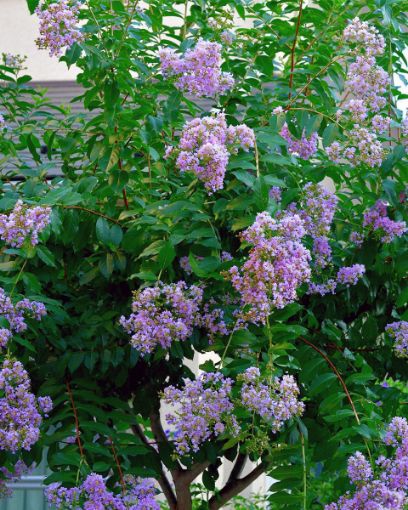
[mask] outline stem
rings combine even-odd
[[[333,362],[329,359],[327,355],[321,351],[318,347],[303,337],[299,337],[301,340],[312,348],[322,356],[335,374],[342,386],[349,402],[358,425],[361,423],[353,401],[349,392],[348,388],[336,367]]]
[[[79,422],[77,411],[75,405],[72,391],[68,380],[66,380],[66,385],[71,405],[74,415],[75,423],[76,435],[76,439],[80,453],[81,457],[85,459],[85,456],[82,444],[80,437],[80,433]]]
[[[318,114],[336,124],[344,131],[344,127],[333,117],[323,113],[315,109],[307,107],[290,107],[286,109],[295,111],[296,110],[303,111],[307,111]]]
[[[256,140],[255,139],[254,144],[255,158],[256,170],[256,174],[259,179],[260,176],[259,157],[259,152]]]
[[[226,346],[223,352],[220,363],[220,367],[222,367],[223,363],[224,360],[229,347],[231,343],[232,337],[235,331],[236,324],[235,323],[233,330],[232,330],[227,342]]]
[[[340,382],[343,388],[347,398],[353,411],[357,424],[360,425],[361,423],[353,401],[347,386],[333,362],[329,359],[327,355],[320,350],[320,349],[310,342],[303,337],[299,337],[302,341],[311,347],[323,357],[333,371]],[[372,458],[370,450],[368,443],[366,439],[364,441],[368,454],[371,464],[372,462]]]
[[[309,86],[315,79],[326,71],[333,63],[337,62],[343,58],[345,58],[344,54],[334,58],[307,81],[307,82],[300,90],[290,101],[288,105],[285,109],[288,110],[290,107],[297,99]]]
[[[183,40],[185,39],[187,31],[187,21],[188,4],[188,0],[185,0],[184,9],[183,22],[181,34]]]
[[[71,206],[60,204],[56,204],[56,205],[65,209],[74,209],[83,211],[97,216],[102,217],[113,223],[120,225],[120,222],[117,220],[97,211],[92,210],[81,206],[71,205]]]
[[[115,462],[117,467],[121,485],[123,493],[127,492],[126,491],[126,483],[125,485],[123,474],[118,456],[111,437],[110,439],[109,437],[111,447],[114,457]]]
[[[29,259],[25,259],[15,281],[12,289],[9,295],[10,297],[11,298],[17,285],[17,284],[19,281],[26,265],[28,260]]]
[[[291,48],[291,62],[289,82],[289,94],[288,98],[290,101],[292,94],[293,80],[295,65],[295,53],[297,41],[299,33],[300,26],[303,7],[303,0],[299,0],[299,10],[296,25],[295,35],[292,47]]]
[[[305,445],[305,441],[303,433],[300,430],[301,445],[302,451],[303,473],[303,510],[307,510],[307,469],[306,460]]]

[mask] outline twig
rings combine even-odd
[[[124,479],[123,474],[118,456],[111,437],[110,439],[109,437],[111,447],[116,465],[118,469],[118,472],[123,492],[124,494],[126,491],[126,485]]]
[[[120,222],[117,220],[97,211],[92,210],[81,206],[71,205],[72,206],[60,204],[55,204],[65,209],[74,209],[83,211],[97,216],[102,217],[113,223],[120,225]]]
[[[303,474],[303,510],[307,510],[307,469],[306,460],[305,445],[305,441],[303,433],[300,431],[301,444],[302,452]]]
[[[337,62],[343,58],[345,58],[344,54],[339,56],[335,57],[327,64],[310,78],[307,82],[300,90],[290,101],[288,105],[284,110],[288,110],[290,107],[297,99],[309,86],[315,79],[326,71],[333,63]]]
[[[79,421],[76,407],[75,406],[74,400],[72,392],[69,381],[67,380],[66,379],[66,383],[67,391],[69,396],[72,409],[74,414],[76,433],[76,439],[79,449],[81,457],[85,457],[85,456],[82,444],[80,437]]]
[[[289,82],[289,94],[288,98],[290,101],[292,94],[293,80],[295,65],[295,53],[297,41],[299,33],[300,26],[303,7],[303,0],[299,0],[299,10],[296,24],[295,35],[293,43],[291,49],[291,62]]]
[[[299,337],[302,341],[311,347],[323,357],[337,377],[341,384],[352,409],[357,422],[360,426],[360,420],[353,401],[349,392],[348,388],[333,362],[328,357],[328,356],[312,343],[303,337]]]

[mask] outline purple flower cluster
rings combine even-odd
[[[35,10],[40,22],[39,29],[40,35],[35,42],[40,49],[49,49],[50,56],[61,56],[63,48],[70,48],[73,44],[84,40],[79,28],[78,14],[81,7],[77,4],[72,4],[67,0],[58,0],[60,1],[51,3],[46,6],[40,5]]]
[[[214,307],[215,303],[213,300],[209,303],[204,303],[202,311],[198,319],[198,325],[207,331],[209,340],[211,342],[213,342],[216,336],[224,336],[229,334],[229,330],[224,320],[224,311],[220,308]],[[213,305],[212,307],[209,305]]]
[[[2,130],[6,128],[7,126],[3,115],[0,112],[0,130]]]
[[[335,294],[337,287],[337,281],[334,279],[329,279],[325,282],[323,283],[319,283],[311,282],[310,281],[307,293],[310,294],[318,294],[322,296],[324,296],[328,294]]]
[[[281,379],[276,378],[267,385],[262,379],[258,367],[250,367],[239,377],[244,383],[240,391],[242,405],[247,409],[258,414],[271,425],[271,432],[278,432],[283,427],[284,422],[295,416],[300,416],[304,410],[304,404],[298,400],[299,393],[299,389],[293,377],[289,375],[284,375]]]
[[[35,301],[31,301],[26,298],[13,304],[9,296],[5,293],[4,289],[0,287],[0,315],[6,319],[9,324],[8,328],[0,328],[0,348],[5,348],[13,333],[21,333],[27,329],[26,317],[30,317],[39,321],[42,317],[46,315],[46,309],[43,303]]]
[[[325,267],[331,258],[331,248],[329,244],[328,234],[330,233],[331,226],[337,206],[338,200],[335,194],[328,190],[321,184],[307,183],[304,187],[300,207],[296,212],[302,218],[307,234],[311,236],[313,240],[313,247],[312,252],[315,258],[315,263],[320,267]],[[292,204],[291,208],[294,210]]]
[[[50,397],[45,397],[37,400],[30,390],[30,379],[22,364],[18,361],[6,359],[3,363],[0,372],[0,393],[2,396],[0,399],[0,450],[10,451],[14,453],[20,449],[30,450],[33,445],[38,441],[39,435],[39,428],[42,422],[42,418],[40,413],[48,413],[52,408],[52,403]]]
[[[203,373],[195,380],[187,379],[182,389],[171,386],[164,389],[163,398],[164,403],[176,407],[174,411],[166,414],[166,419],[169,425],[175,427],[174,439],[177,452],[181,455],[198,451],[201,444],[212,437],[217,437],[227,429],[234,436],[239,435],[240,429],[232,412],[234,406],[231,398],[232,380],[224,377],[221,373]]]
[[[286,123],[285,123],[280,131],[280,135],[286,140],[288,152],[297,156],[305,160],[309,159],[317,152],[318,136],[316,132],[312,133],[309,138],[306,137],[304,132],[303,132],[300,140],[293,138]]]
[[[7,485],[18,481],[21,477],[23,475],[27,473],[29,469],[23,461],[17,460],[11,471],[2,465],[0,468],[1,477],[0,480],[0,499],[10,498],[12,494],[12,489]]]
[[[367,55],[374,56],[383,54],[385,47],[385,42],[383,37],[374,26],[373,27],[366,22],[361,21],[358,17],[355,17],[344,30],[343,35],[344,39],[350,44],[355,44],[359,51],[362,47]]]
[[[212,97],[218,94],[222,94],[231,89],[234,84],[234,80],[231,74],[221,71],[221,65],[222,61],[221,54],[222,49],[220,44],[200,39],[194,48],[189,50],[182,56],[178,55],[173,49],[166,48],[159,50],[159,55],[163,76],[176,78],[175,84],[178,89],[198,97]]]
[[[227,126],[224,114],[215,115],[194,119],[186,124],[183,129],[178,149],[174,151],[172,147],[168,153],[177,152],[177,166],[181,172],[191,171],[203,182],[205,187],[210,194],[223,188],[224,178],[230,154],[235,154],[241,149],[247,152],[255,143],[254,131],[244,124],[233,126]]]
[[[203,291],[200,287],[193,285],[188,287],[183,280],[175,284],[166,285],[160,282],[158,286],[143,289],[134,293],[134,299],[132,305],[132,313],[129,318],[121,317],[120,323],[127,333],[131,334],[131,345],[139,351],[143,356],[154,351],[158,345],[164,348],[169,348],[173,341],[184,341],[192,334],[193,328],[198,322],[198,316],[203,297]]]
[[[348,267],[342,267],[338,270],[337,277],[337,282],[348,286],[357,284],[359,279],[364,275],[365,271],[365,266],[361,264],[355,264]]]
[[[20,71],[24,69],[24,64],[27,58],[20,55],[15,55],[8,53],[4,53],[2,54],[4,65],[16,71]]]
[[[400,321],[398,322],[391,323],[386,326],[385,330],[393,339],[395,343],[394,348],[396,356],[403,358],[408,358],[408,321]]]
[[[352,266],[346,266],[342,267],[338,270],[336,279],[331,278],[326,281],[322,283],[317,283],[313,282],[309,283],[307,294],[318,294],[322,296],[329,294],[335,294],[338,284],[342,284],[348,286],[352,285],[356,285],[365,272],[365,266],[360,264],[356,264]]]
[[[395,417],[388,427],[384,440],[385,444],[395,447],[395,454],[389,458],[381,455],[376,461],[375,471],[370,463],[361,452],[357,452],[348,460],[348,473],[350,480],[356,487],[354,493],[348,492],[335,503],[327,504],[324,510],[382,510],[386,509],[399,510],[404,510],[408,502],[408,423],[405,418]]]
[[[120,323],[127,333],[131,335],[131,345],[139,351],[142,356],[152,353],[159,346],[167,350],[174,341],[183,341],[190,337],[194,327],[201,327],[206,329],[210,340],[213,340],[216,335],[226,335],[228,331],[223,319],[223,311],[212,306],[214,302],[203,304],[203,288],[193,285],[189,287],[183,280],[177,283],[166,285],[161,282],[155,287],[146,288],[140,291],[135,292],[132,307],[132,313],[128,318],[121,316]]]
[[[241,236],[242,240],[252,245],[247,259],[240,270],[237,266],[232,266],[226,275],[231,281],[234,288],[240,295],[242,308],[238,316],[240,322],[250,321],[256,324],[264,324],[273,307],[281,308],[297,299],[297,288],[304,282],[309,280],[311,273],[309,262],[311,258],[310,253],[300,242],[306,233],[303,220],[297,214],[288,214],[276,222],[266,211],[257,215],[254,224],[243,232]]]
[[[353,97],[345,106],[344,110],[339,109],[336,116],[350,125],[347,135],[347,142],[343,145],[336,141],[325,150],[332,161],[339,163],[344,161],[354,166],[361,164],[366,164],[371,167],[380,166],[384,158],[384,149],[376,134],[386,131],[391,123],[389,118],[378,113],[386,104],[385,94],[389,83],[389,76],[381,67],[376,64],[376,57],[382,54],[384,50],[384,39],[375,28],[355,18],[344,31],[344,40],[353,46],[352,54],[356,56],[355,61],[350,64],[347,75],[346,86],[346,94]]]
[[[278,203],[280,202],[282,197],[282,193],[281,188],[280,188],[277,186],[272,186],[269,191],[269,197],[274,200]]]
[[[51,208],[39,206],[33,207],[26,206],[21,200],[18,200],[15,205],[12,211],[9,215],[3,214],[0,215],[0,237],[7,245],[18,248],[22,246],[25,241],[29,241],[32,246],[38,245],[38,236],[46,227],[50,222]]]
[[[407,230],[406,223],[403,221],[395,221],[390,219],[387,215],[387,204],[383,201],[379,200],[370,210],[364,213],[363,227],[367,227],[375,233],[380,235],[382,243],[390,243],[396,237],[402,236]]]
[[[74,509],[80,508],[86,510],[159,510],[160,506],[156,500],[156,492],[154,480],[150,479],[138,479],[132,476],[123,477],[126,490],[121,494],[115,494],[108,489],[102,476],[92,473],[84,480],[80,487],[68,488],[62,487],[60,483],[55,483],[50,485],[45,489],[45,493],[48,503],[53,505],[57,510]]]

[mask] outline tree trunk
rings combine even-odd
[[[190,484],[181,483],[183,484],[175,483],[175,487],[177,502],[177,510],[192,510],[192,499],[190,491]]]

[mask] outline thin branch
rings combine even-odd
[[[307,469],[306,458],[305,443],[305,439],[303,433],[299,430],[300,434],[301,442],[302,453],[303,475],[303,510],[307,510]]]
[[[227,482],[223,489],[217,494],[210,498],[209,503],[209,510],[218,510],[223,508],[224,504],[228,502],[232,498],[240,493],[259,477],[260,475],[264,473],[266,466],[263,462],[257,466],[248,474],[244,477],[239,479],[235,479]]]
[[[342,386],[352,409],[357,422],[360,426],[360,420],[353,401],[351,397],[350,393],[342,377],[333,362],[329,359],[327,355],[316,346],[312,343],[303,337],[299,337],[301,341],[302,341],[311,347],[323,357],[330,367],[335,374]]]
[[[295,66],[295,53],[297,41],[299,33],[300,26],[303,7],[303,0],[299,0],[299,10],[296,24],[295,35],[291,50],[291,58],[290,62],[291,62],[289,82],[289,94],[288,99],[290,100],[292,96],[293,79]]]
[[[55,204],[65,209],[72,209],[84,211],[97,216],[102,217],[113,223],[120,225],[120,222],[117,220],[97,211],[92,210],[81,206],[71,205]]]
[[[294,97],[290,99],[288,106],[283,109],[288,110],[289,108],[299,97],[309,86],[313,81],[327,70],[333,63],[337,62],[343,58],[345,58],[344,54],[339,56],[335,57],[327,64],[311,77],[307,82]]]
[[[123,492],[124,494],[126,491],[126,486],[124,480],[124,478],[120,463],[112,438],[109,438],[111,447],[116,465],[118,470],[119,477]]]
[[[81,457],[85,458],[85,456],[82,444],[80,437],[80,433],[79,422],[76,406],[75,405],[73,396],[69,381],[67,379],[66,381],[66,385],[72,409],[74,414],[76,433],[76,439],[79,449]]]

